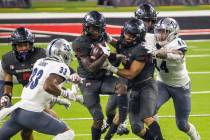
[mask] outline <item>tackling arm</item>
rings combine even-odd
[[[128,79],[132,79],[136,77],[142,70],[144,67],[145,63],[134,60],[131,65],[129,69],[118,69],[117,73],[118,75]]]
[[[6,72],[4,72],[4,94],[9,95],[11,98],[12,94],[13,86],[13,81],[12,83],[13,78],[12,75]]]
[[[55,96],[59,96],[61,94],[61,90],[59,86],[59,84],[61,84],[65,79],[62,77],[56,74],[51,73],[49,77],[45,80],[44,87],[43,85],[44,90],[51,94]]]

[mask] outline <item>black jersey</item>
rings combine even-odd
[[[13,52],[14,51],[11,51],[7,53],[2,56],[2,62],[1,60],[3,70],[9,74],[14,75],[16,76],[19,83],[23,85],[23,86],[27,84],[32,71],[33,66],[36,61],[37,60],[46,56],[45,50],[42,48],[34,48],[34,52],[30,54],[30,55],[27,60],[22,62],[18,61],[18,60]]]
[[[95,72],[89,72],[83,65],[80,59],[80,57],[82,57],[86,56],[90,57],[91,47],[92,44],[97,43],[103,43],[101,42],[95,42],[88,37],[88,36],[83,35],[79,37],[74,40],[72,44],[74,52],[76,53],[76,55],[79,65],[77,71],[80,76],[87,79],[99,79],[105,75],[106,71],[107,70],[100,69]]]
[[[126,63],[123,64],[125,69],[129,69],[131,65],[134,60],[142,62],[145,62],[145,65],[143,69],[134,79],[130,80],[129,81],[129,85],[135,85],[139,83],[141,83],[141,81],[143,81],[149,78],[149,77],[153,77],[154,71],[154,67],[151,55],[147,53],[147,50],[139,44],[132,46],[127,47],[122,44],[119,42],[118,41],[116,48],[117,53],[122,54],[126,56]]]

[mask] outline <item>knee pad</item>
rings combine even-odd
[[[57,135],[52,139],[54,140],[73,140],[74,136],[75,136],[74,131],[70,130],[67,131],[63,132],[65,133],[61,133]]]
[[[181,121],[177,121],[177,125],[178,129],[182,131],[187,132],[189,128],[188,123],[186,120],[179,120]]]

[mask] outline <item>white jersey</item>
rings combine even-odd
[[[150,33],[146,33],[145,38],[145,47],[149,50],[151,51],[149,52],[154,52],[156,49],[157,51],[156,46],[156,39],[154,35],[155,34]]]
[[[70,73],[69,67],[64,63],[59,62],[52,58],[44,58],[37,60],[36,63],[35,62],[33,69],[29,82],[24,88],[22,92],[21,98],[22,98],[21,102],[23,102],[24,106],[21,106],[20,108],[31,111],[40,112],[44,110],[44,109],[52,99],[53,95],[46,92],[43,88],[45,81],[49,76],[52,73],[59,75],[65,79],[68,77],[69,77]]]
[[[186,58],[184,58],[180,60],[159,59],[157,57],[156,62],[157,60],[157,66],[158,70],[157,79],[158,80],[170,86],[177,87],[181,87],[186,85],[190,80],[186,66],[185,59]],[[165,45],[164,48],[165,46],[167,50],[186,50],[187,48],[187,46],[184,41],[180,38],[176,38],[171,42]]]

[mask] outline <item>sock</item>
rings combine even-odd
[[[128,107],[127,95],[125,94],[126,95],[122,95],[118,96],[117,100],[119,108],[119,122],[122,123],[126,120]]]
[[[100,140],[101,136],[101,129],[96,128],[92,127],[91,129],[92,135],[92,140]]]
[[[106,135],[104,140],[111,140],[112,136],[113,137],[117,130],[118,126],[119,125],[117,125],[113,123],[112,123]]]
[[[116,115],[114,114],[109,114],[111,115],[107,115],[107,118],[106,123],[111,125],[114,117]]]
[[[159,124],[155,121],[153,123],[149,125],[149,130],[152,134],[153,135],[155,140],[163,140],[163,138],[160,128]]]

